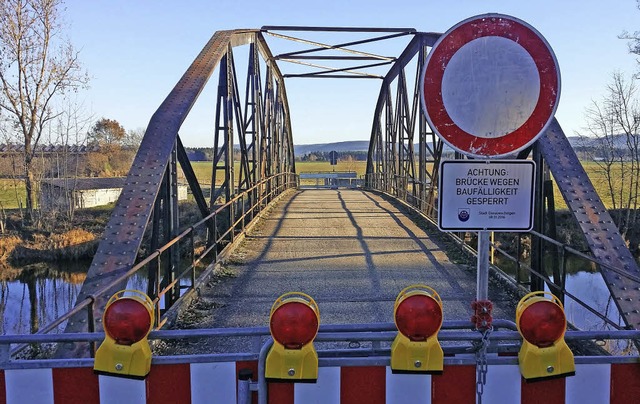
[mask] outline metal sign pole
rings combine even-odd
[[[477,263],[477,292],[476,301],[484,301],[488,300],[489,263],[490,232],[486,230],[478,231],[478,245],[477,252],[478,250]]]

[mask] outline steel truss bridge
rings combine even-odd
[[[260,29],[221,31],[215,33],[152,117],[121,194],[98,248],[74,310],[40,332],[46,332],[69,320],[65,331],[73,333],[99,330],[102,311],[109,297],[116,291],[126,287],[128,277],[141,269],[148,273],[148,293],[158,306],[158,312],[167,315],[183,293],[197,284],[195,266],[208,266],[243,236],[243,232],[269,203],[286,190],[297,186],[291,119],[285,81],[302,78],[370,79],[380,83],[380,92],[373,110],[365,183],[367,188],[384,192],[406,202],[430,217],[435,219],[439,162],[444,158],[465,158],[446,149],[443,143],[431,130],[420,107],[419,75],[428,53],[441,34],[405,29],[265,26]],[[564,255],[574,250],[553,242],[555,234],[552,176],[581,229],[618,308],[624,328],[640,329],[640,313],[636,302],[640,288],[640,272],[634,259],[556,120],[533,146],[517,155],[519,159],[532,158],[537,162],[537,176],[531,274],[527,282],[532,290],[542,290],[546,284],[559,295],[566,293],[562,283],[551,283],[550,275],[558,281],[564,277]],[[181,126],[208,83],[217,91],[212,132],[214,155],[208,186],[200,183],[189,161],[180,134]],[[187,181],[196,203],[199,217],[194,223],[180,223],[177,184],[181,176]],[[366,38],[333,44],[291,36],[292,31],[301,35],[357,34]],[[397,56],[384,56],[369,52],[370,47],[389,41],[404,41],[405,47]],[[266,38],[303,48],[273,55]],[[82,345],[69,344],[58,350],[58,357],[82,357]],[[555,265],[551,269],[543,267],[542,258],[545,249],[555,250]],[[284,74],[282,68],[295,65],[295,73]]]

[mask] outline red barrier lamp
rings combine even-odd
[[[95,373],[139,379],[144,379],[149,372],[151,364],[151,352],[147,337],[153,326],[154,310],[152,300],[145,294],[136,290],[123,290],[113,295],[108,302],[102,317],[105,334],[105,339],[96,352],[94,366]]]
[[[267,355],[266,362],[265,377],[269,380],[300,382],[316,382],[318,375],[318,356],[313,344],[314,339],[319,329],[319,309],[315,301],[308,295],[298,292],[290,292],[284,294],[277,299],[272,306],[270,314],[270,331],[274,341],[273,345]]]
[[[523,338],[522,345],[518,355],[520,371],[523,377],[528,381],[532,381],[556,377],[575,375],[575,363],[573,354],[565,342],[564,337],[567,325],[565,313],[561,301],[551,293],[539,291],[530,293],[521,299],[516,309],[516,321],[518,329]]]
[[[443,351],[436,337],[443,323],[442,300],[434,289],[426,285],[416,284],[403,289],[396,298],[394,309],[394,320],[399,332],[394,341],[391,348],[391,368],[394,373],[440,373],[443,369]]]

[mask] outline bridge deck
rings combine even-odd
[[[227,327],[267,326],[270,307],[278,296],[288,291],[300,291],[311,295],[320,306],[321,324],[393,322],[393,301],[402,289],[414,283],[424,283],[434,288],[443,299],[445,320],[469,319],[471,315],[470,302],[475,298],[475,266],[457,266],[447,256],[442,243],[432,239],[426,231],[416,224],[403,206],[379,194],[358,190],[299,190],[282,199],[247,237],[230,259],[226,269],[235,276],[219,278],[204,289],[200,297],[180,320],[180,326]],[[490,296],[496,306],[495,317],[513,319],[514,301],[509,294],[492,285]],[[217,347],[210,347],[209,352],[217,351]]]

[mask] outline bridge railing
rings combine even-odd
[[[568,245],[536,231],[531,232],[518,234],[519,239],[526,235],[538,238],[546,243],[552,260],[552,265],[556,268],[552,277],[535,269],[521,253],[520,248],[521,242],[516,243],[517,250],[514,254],[505,250],[499,242],[491,241],[491,247],[494,252],[493,256],[498,255],[503,258],[492,261],[492,269],[499,272],[505,279],[519,287],[525,285],[532,276],[542,279],[553,293],[563,301],[568,298],[615,330],[625,328],[611,318],[617,318],[617,311],[609,315],[603,314],[601,308],[595,308],[566,288],[567,261],[573,258],[583,260],[587,266],[605,268],[640,285],[640,277],[634,275],[623,269],[615,267],[592,256],[586,254]],[[368,174],[366,182],[370,188],[390,195],[404,202],[412,208],[418,211],[436,227],[438,219],[438,207],[436,203],[420,197],[419,187],[430,188],[431,183],[421,183],[411,178],[407,178],[396,175],[386,175],[382,173]],[[465,233],[448,233],[464,250],[476,257],[477,252],[474,246],[465,239]],[[515,266],[515,275],[510,275],[511,271],[504,265],[508,263]],[[611,305],[610,309],[615,311],[615,306]],[[522,277],[522,271],[527,275]]]
[[[361,187],[363,183],[363,179],[358,177],[357,173],[354,171],[332,172],[328,172],[308,172],[299,174],[301,188],[354,188]]]
[[[298,187],[299,179],[296,173],[280,173],[263,180],[252,187],[240,193],[226,203],[216,206],[212,213],[185,229],[169,242],[152,252],[121,275],[107,282],[92,294],[76,304],[72,310],[60,316],[53,322],[38,331],[37,335],[48,334],[77,314],[86,311],[86,321],[89,333],[96,332],[96,320],[93,314],[96,297],[108,291],[146,269],[150,277],[155,272],[154,280],[160,279],[161,262],[165,253],[177,245],[182,252],[186,249],[187,260],[181,260],[185,265],[173,281],[161,287],[159,282],[155,285],[157,293],[151,294],[156,316],[155,323],[158,330],[168,319],[166,308],[162,306],[163,299],[167,294],[176,292],[183,299],[190,298],[196,287],[214,270],[218,257],[225,255],[237,241],[241,241],[247,229],[253,224],[263,209],[289,189]],[[206,232],[212,222],[216,234],[209,238],[204,246],[198,244],[195,237],[198,231]],[[12,350],[11,355],[15,355],[25,349],[28,345],[21,345]],[[196,280],[198,270],[203,264],[207,266]],[[230,224],[226,218],[233,217]],[[182,284],[185,279],[190,281],[186,284]],[[222,216],[225,220],[217,220]],[[234,212],[230,217],[228,212]],[[174,306],[180,308],[180,303]],[[202,247],[200,253],[196,251]]]

